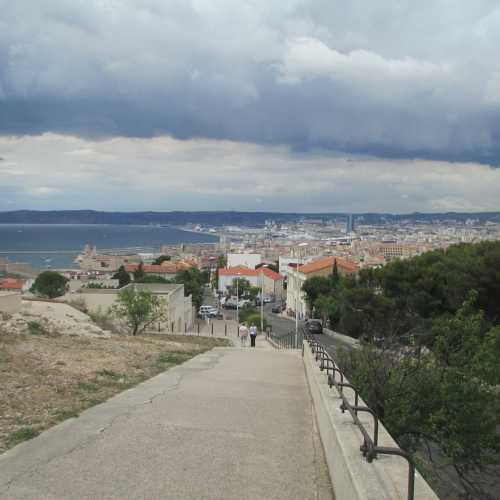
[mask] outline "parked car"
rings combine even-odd
[[[323,332],[323,328],[322,323],[320,320],[316,319],[311,319],[306,321],[305,326],[306,330],[311,334],[322,334]]]
[[[207,305],[202,305],[199,310],[198,315],[201,318],[205,318],[207,317],[212,318],[216,317],[219,313],[219,311],[216,307]]]

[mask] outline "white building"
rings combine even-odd
[[[307,262],[307,258],[301,257],[287,257],[279,256],[279,273],[284,276],[286,276],[286,272],[287,274],[289,268],[289,264],[301,265],[306,263]]]
[[[184,284],[139,284],[131,283],[125,287],[115,290],[84,288],[71,296],[65,296],[70,300],[77,297],[83,299],[88,310],[92,312],[107,312],[116,302],[119,293],[126,288],[133,287],[138,290],[148,290],[154,295],[158,296],[165,302],[165,319],[157,325],[154,325],[151,329],[160,333],[182,333],[186,327],[188,331],[192,326],[194,317],[191,296],[184,297]]]
[[[232,286],[235,279],[244,279],[248,280],[251,286],[260,287],[259,273],[258,270],[252,269],[245,266],[237,266],[233,267],[220,268],[218,271],[218,290],[227,294],[228,288]]]
[[[279,300],[283,300],[283,285],[284,277],[280,274],[275,272],[270,269],[262,267],[256,270],[241,266],[230,268],[222,268],[218,270],[219,281],[218,282],[218,290],[226,293],[229,287],[233,285],[235,279],[247,279],[251,286],[257,287],[262,289],[264,296],[269,296]]]
[[[255,269],[257,265],[261,264],[262,260],[261,254],[253,253],[228,253],[227,258],[227,267],[230,268],[239,266],[243,266],[251,269]]]
[[[305,295],[301,288],[307,279],[316,276],[321,276],[326,277],[332,274],[335,261],[340,275],[352,275],[358,273],[358,266],[353,262],[337,257],[323,257],[323,258],[310,262],[297,268],[289,268],[287,275],[287,285],[286,308],[288,314],[294,317],[297,311],[300,319],[309,315],[309,310]]]

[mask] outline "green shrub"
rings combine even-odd
[[[40,322],[36,321],[29,321],[27,327],[28,325],[28,330],[29,334],[34,335],[48,335],[49,333],[47,330]]]
[[[26,426],[10,434],[7,440],[9,445],[12,446],[31,439],[39,435],[39,431],[30,426]]]

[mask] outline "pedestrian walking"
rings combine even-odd
[[[246,347],[247,338],[249,333],[249,331],[245,324],[243,323],[242,323],[239,328],[239,333],[241,344],[242,347]]]
[[[257,328],[253,323],[250,327],[249,334],[250,332],[251,347],[255,347],[256,338],[257,334]]]

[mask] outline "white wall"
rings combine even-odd
[[[260,287],[260,280],[259,276],[255,276],[233,275],[219,275],[218,291],[219,290],[227,293],[227,288],[233,284],[233,280],[237,278],[241,279],[245,279],[249,281],[252,286],[256,286]]]
[[[286,257],[280,256],[279,259],[279,273],[285,276],[289,269],[288,265],[291,264],[303,264],[306,262],[306,258],[290,257]]]
[[[261,264],[262,261],[261,254],[251,253],[229,253],[227,256],[227,267],[245,266],[251,269],[255,269],[257,265]]]
[[[154,325],[151,329],[161,332],[172,332],[179,333],[183,332],[185,323],[187,323],[187,328],[192,327],[192,307],[191,296],[184,298],[184,286],[179,286],[177,289],[165,294],[159,294],[157,295],[166,301],[167,315],[166,320],[158,325]],[[89,311],[94,312],[107,312],[110,307],[114,305],[118,294],[120,290],[83,289],[81,293],[66,294],[65,299],[69,301],[83,299]]]

